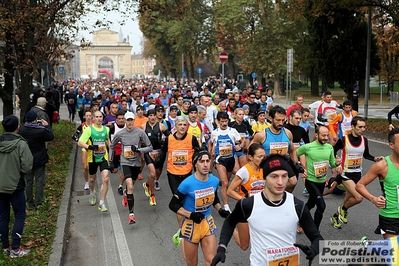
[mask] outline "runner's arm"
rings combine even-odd
[[[343,138],[339,138],[333,147],[334,147],[334,155],[336,155],[338,151],[344,148],[344,145]]]
[[[174,212],[188,218],[190,217],[191,212],[188,211],[182,207],[182,203],[185,197],[185,195],[180,192],[178,191],[180,190],[176,190],[169,204],[169,208]]]
[[[366,186],[372,182],[372,181],[378,177],[381,179],[385,178],[387,172],[387,168],[388,168],[386,160],[382,160],[372,165],[369,170],[359,181],[356,185],[356,191],[364,197],[370,201],[372,201],[375,196],[374,196],[367,190]]]
[[[335,117],[334,119],[329,122],[329,126],[328,127],[333,137],[336,137],[337,135],[336,131],[335,133],[334,125],[340,121],[342,121],[342,118],[343,114],[341,113],[336,116]]]
[[[398,105],[392,109],[388,114],[388,122],[390,126],[392,124],[392,120],[391,116],[395,114],[399,113],[399,105]]]
[[[237,175],[235,175],[235,176],[231,182],[227,189],[227,195],[233,199],[238,200],[243,199],[241,198],[245,198],[244,197],[238,194],[237,191],[238,188],[241,184],[242,183],[242,179]]]
[[[369,153],[369,147],[367,138],[364,137],[365,145],[365,149],[363,155],[364,158],[368,160],[375,161],[377,161],[381,158],[373,156]]]
[[[141,134],[140,138],[144,143],[145,146],[141,146],[138,150],[142,153],[148,153],[152,151],[153,150],[153,146],[152,146],[151,142],[148,137],[146,133],[145,135],[145,132],[141,132]]]

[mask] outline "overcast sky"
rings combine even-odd
[[[114,22],[108,29],[115,31],[119,33],[121,28],[123,35],[126,39],[129,34],[129,41],[131,46],[133,46],[131,53],[137,53],[135,54],[141,53],[141,44],[142,34],[139,28],[137,19],[135,16],[131,19],[127,19],[124,25],[121,25],[120,20],[121,20],[120,15],[115,12],[108,12],[105,16],[107,20]],[[94,25],[95,19],[99,17],[98,13],[93,15],[90,15],[82,19],[82,23],[89,25]],[[80,31],[80,37],[83,37],[88,40],[92,42],[92,37],[89,31]]]

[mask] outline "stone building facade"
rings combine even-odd
[[[131,78],[132,73],[131,54],[132,47],[129,43],[129,39],[124,38],[121,32],[117,32],[105,29],[100,29],[102,30],[95,31],[92,36],[92,41],[90,45],[86,47],[81,47],[79,51],[80,71],[80,76],[88,76],[91,78],[97,78],[106,77],[111,79],[126,78]]]

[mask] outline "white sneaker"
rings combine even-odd
[[[84,190],[89,190],[89,184],[87,181],[84,186]]]

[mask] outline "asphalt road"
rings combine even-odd
[[[161,190],[156,192],[157,206],[153,207],[149,205],[148,199],[144,194],[141,181],[136,182],[134,194],[135,198],[135,205],[136,225],[127,225],[128,210],[121,205],[122,196],[117,193],[119,174],[110,174],[110,184],[106,202],[109,212],[101,213],[96,206],[92,207],[88,203],[88,193],[83,190],[84,183],[80,152],[78,156],[76,168],[76,176],[74,181],[71,214],[70,234],[67,246],[64,265],[68,266],[77,265],[112,265],[135,266],[148,265],[152,266],[161,265],[185,265],[180,248],[173,245],[171,238],[177,229],[175,214],[167,208],[172,195],[169,188],[165,170],[160,179]],[[371,239],[380,239],[373,232],[376,227],[378,219],[378,209],[365,199],[360,205],[349,210],[348,223],[339,230],[332,227],[329,218],[336,210],[344,196],[330,195],[325,197],[327,206],[324,218],[320,227],[321,233],[326,240],[358,240],[366,234]],[[232,240],[228,248],[227,259],[225,265],[249,265],[249,251],[242,251]],[[370,149],[372,156],[387,155],[392,153],[386,143],[370,141]],[[300,180],[293,194],[304,201],[308,198],[302,195],[303,184]],[[368,186],[374,195],[380,195],[379,183],[376,181]],[[213,210],[216,223],[220,230],[224,220]],[[310,243],[303,233],[297,237],[297,243]],[[373,164],[369,161],[363,161],[364,173]],[[199,265],[203,265],[203,261],[201,251],[199,251]],[[302,253],[301,260],[301,265],[308,265]],[[234,202],[230,200],[230,206],[234,206]],[[313,265],[318,265],[317,258]],[[267,223],[267,215],[264,222]],[[146,180],[146,169],[144,175]]]

